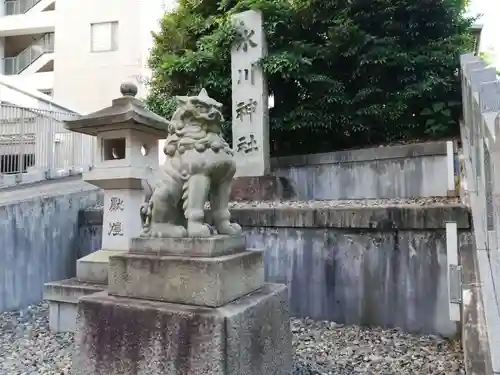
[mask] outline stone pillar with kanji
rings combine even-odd
[[[262,13],[257,11],[248,11],[234,15],[233,20],[239,34],[233,46],[231,57],[233,114],[232,119],[233,146],[235,153],[235,161],[237,165],[236,176],[264,176],[270,171],[269,146],[268,99],[267,81],[259,64],[260,60],[267,55],[267,48],[262,23]]]
[[[294,195],[293,189],[288,179],[283,176],[277,176],[272,173],[270,163],[269,112],[267,79],[260,64],[261,60],[267,56],[266,38],[263,26],[263,15],[260,11],[250,10],[233,15],[233,22],[238,34],[231,51],[232,97],[232,138],[237,170],[231,194],[232,200],[272,200],[291,199]]]

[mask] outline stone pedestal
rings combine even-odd
[[[74,356],[72,375],[149,375],[153,374],[172,375],[184,374],[195,375],[290,375],[292,359],[287,287],[279,284],[267,284],[262,288],[223,307],[209,308],[111,296],[104,292],[80,298],[76,355]]]
[[[289,324],[288,289],[285,285],[264,283],[263,251],[244,249],[244,236],[218,236],[206,238],[133,239],[130,253],[110,256],[108,290],[79,298],[77,346],[73,363],[73,375],[144,375],[149,374],[176,375],[181,374],[198,375],[262,375],[266,374],[287,375],[291,372],[292,357],[291,336]]]
[[[113,295],[127,297],[148,299],[175,303],[214,307],[219,307],[256,290],[264,285],[264,271],[263,252],[254,250],[210,258],[202,257],[164,256],[131,254],[118,255],[110,257],[110,270],[108,292]]]
[[[107,285],[108,281],[108,268],[110,256],[117,254],[124,253],[124,250],[117,250],[113,251],[109,250],[99,250],[77,260],[77,279],[82,282],[95,283]]]
[[[105,286],[101,284],[90,283],[82,282],[75,278],[51,282],[44,284],[44,298],[49,304],[49,327],[54,332],[76,332],[76,327],[77,309],[78,299],[83,296],[103,291]]]
[[[77,260],[77,276],[73,278],[46,283],[44,286],[44,300],[48,302],[49,306],[49,326],[52,332],[76,332],[77,303],[80,297],[105,290],[107,288],[108,278],[109,258],[111,255],[124,253],[124,250],[117,251],[99,250]]]

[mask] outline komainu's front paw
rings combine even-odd
[[[147,234],[148,237],[153,238],[168,238],[173,237],[178,238],[187,236],[187,232],[185,227],[175,225],[163,223],[154,223],[153,225]]]
[[[189,237],[208,237],[212,235],[212,232],[209,226],[203,223],[193,222],[188,222],[187,229],[187,233]]]
[[[236,223],[232,223],[229,221],[224,221],[216,225],[216,228],[219,234],[222,234],[233,235],[242,233],[242,229],[240,225]]]

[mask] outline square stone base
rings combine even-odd
[[[238,235],[219,235],[203,238],[186,237],[180,238],[143,238],[139,237],[131,239],[130,253],[144,254],[167,255],[189,256],[198,257],[213,257],[231,254],[244,251],[246,247],[244,234]]]
[[[140,298],[175,303],[214,307],[222,306],[262,287],[265,282],[263,251],[257,250],[248,250],[243,252],[216,257],[162,256],[142,254],[123,254],[110,257],[108,291],[110,295],[133,298]]]
[[[105,292],[82,297],[79,303],[78,331],[72,371],[73,375],[215,375],[290,375],[292,363],[292,345],[289,321],[288,290],[284,284],[267,284],[260,289],[223,307],[209,308],[110,296]]]
[[[63,332],[76,332],[77,304],[57,301],[49,301],[49,327],[51,331],[56,333]]]
[[[106,284],[108,283],[108,268],[110,256],[125,253],[126,251],[99,250],[77,260],[77,279],[82,282]]]
[[[44,298],[49,304],[49,326],[52,332],[76,332],[76,320],[78,299],[82,296],[100,292],[105,289],[105,285],[101,284],[94,284],[79,281],[75,278],[52,282],[44,284]]]

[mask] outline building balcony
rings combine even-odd
[[[15,52],[14,56],[4,58],[4,75],[32,74],[43,71],[53,71],[54,34],[55,33],[46,33],[37,38],[20,52]],[[10,39],[6,39],[6,51],[14,48],[14,47],[22,45],[23,40],[22,36],[17,38],[12,38],[14,42],[10,43]]]
[[[30,11],[26,13],[1,17],[0,18],[0,37],[36,34],[43,33],[54,32],[56,19],[55,14],[56,10],[35,12]]]
[[[37,12],[51,10],[55,10],[55,0],[6,0],[4,7],[4,15],[7,16],[25,14],[29,12]]]

